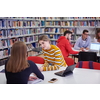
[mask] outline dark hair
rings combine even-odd
[[[88,32],[88,30],[83,30],[83,34],[86,32]]]
[[[99,38],[98,33],[100,33],[100,30],[97,30],[96,35],[96,39],[99,39],[100,37]]]
[[[68,30],[64,32],[64,36],[67,34],[72,34],[72,32]]]

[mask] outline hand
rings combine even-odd
[[[32,81],[37,79],[37,77],[33,76],[29,76],[29,81]]]
[[[80,51],[84,51],[84,48],[80,48]]]
[[[84,49],[89,50],[89,48],[86,48]]]

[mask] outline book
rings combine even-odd
[[[36,84],[42,81],[42,79],[36,79],[33,81],[28,81],[28,84]]]

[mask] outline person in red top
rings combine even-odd
[[[60,49],[61,50],[64,57],[68,57],[70,53],[71,54],[76,54],[80,52],[76,51],[73,50],[69,40],[71,39],[71,36],[72,32],[68,30],[64,32],[64,36],[60,36],[60,37],[57,41],[57,45]]]

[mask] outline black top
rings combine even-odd
[[[6,61],[5,66],[5,73],[7,81],[7,84],[27,84],[29,77],[31,73],[35,73],[38,78],[43,79],[44,79],[44,77],[42,73],[40,71],[35,63],[29,60],[28,61],[29,65],[31,66],[27,68],[26,69],[21,71],[21,72],[14,73],[10,72],[7,72],[6,67],[6,65],[8,61]]]

